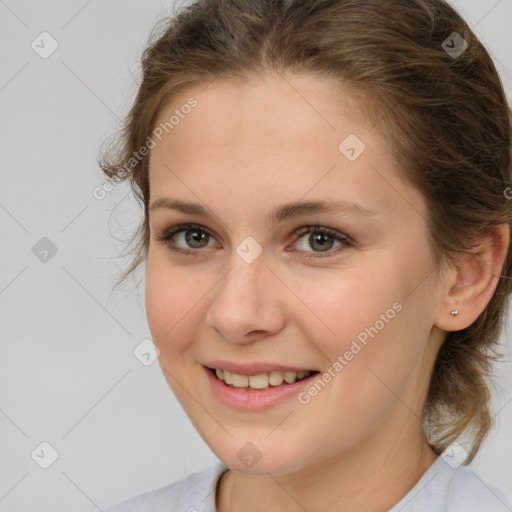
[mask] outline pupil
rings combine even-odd
[[[327,250],[331,248],[332,244],[332,239],[330,244],[325,240],[331,236],[326,234],[320,233],[322,234],[314,235],[310,235],[310,243],[318,245],[321,250]],[[196,231],[189,230],[186,235],[187,242],[193,241],[198,242],[204,241],[207,236],[207,233],[196,230]],[[190,233],[194,233],[191,236]]]
[[[325,238],[331,236],[323,233],[318,235],[313,235],[310,237],[310,241],[315,244],[318,243],[318,244],[321,249],[328,250],[332,244],[332,240],[330,245],[325,243]]]
[[[191,241],[200,242],[206,238],[207,234],[203,232],[197,230],[195,231],[189,230],[186,234],[186,239],[189,244]],[[194,233],[191,236],[190,233]]]

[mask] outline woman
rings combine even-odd
[[[111,507],[108,512],[152,510],[226,511],[423,511],[512,510],[512,497],[467,469],[492,425],[489,382],[511,284],[510,232],[511,204],[506,192],[511,170],[511,116],[501,82],[486,50],[454,9],[442,0],[204,0],[181,9],[144,53],[142,83],[120,139],[102,159],[102,169],[112,179],[129,179],[145,210],[130,271],[146,262],[146,313],[162,371],[195,428],[221,461],[205,471]]]

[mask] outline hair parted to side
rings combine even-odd
[[[501,81],[489,54],[459,14],[445,0],[199,0],[181,8],[158,29],[142,58],[142,83],[122,129],[99,158],[102,171],[111,179],[151,137],[157,115],[164,101],[188,87],[209,82],[220,76],[242,81],[268,73],[309,73],[358,90],[373,107],[366,112],[377,120],[374,128],[384,141],[402,176],[425,196],[428,207],[427,223],[435,262],[435,277],[445,264],[453,266],[461,255],[474,252],[482,235],[501,222],[512,225],[511,201],[505,192],[511,179],[511,113]],[[497,288],[485,310],[471,326],[459,331],[448,332],[435,364],[422,419],[427,440],[437,454],[463,436],[471,441],[465,465],[471,462],[494,423],[491,407],[492,364],[502,356],[497,350],[511,290],[512,259],[509,247]],[[149,155],[130,167],[132,171],[121,179],[129,179],[133,192],[144,209],[144,218],[129,245],[132,263],[119,280],[117,286],[146,259],[149,240],[148,213],[149,189]],[[441,44],[456,31],[469,45],[459,57],[451,57]]]

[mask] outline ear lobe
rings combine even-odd
[[[447,289],[434,323],[439,328],[446,331],[455,331],[464,329],[473,323],[484,310],[491,299],[497,287],[509,245],[510,237],[509,225],[504,223],[491,228],[489,232],[482,236],[482,243],[471,253],[463,256],[455,269],[447,272]],[[458,315],[454,316],[450,313],[454,310],[458,310]]]

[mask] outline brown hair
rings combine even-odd
[[[144,208],[144,218],[130,243],[135,243],[132,262],[116,286],[146,259],[148,244],[149,158],[133,160],[133,154],[146,144],[164,100],[192,85],[205,84],[221,75],[242,81],[267,71],[308,73],[355,86],[378,108],[373,111],[379,131],[403,176],[425,196],[429,208],[427,221],[437,274],[444,264],[454,265],[460,255],[473,252],[484,232],[501,223],[512,223],[511,203],[505,194],[511,170],[511,113],[500,78],[489,54],[458,13],[443,0],[198,0],[159,24],[142,58],[142,83],[122,129],[100,156],[100,166],[109,178],[119,178],[119,168],[131,170],[122,179],[129,178],[133,192]],[[484,312],[468,328],[448,333],[436,360],[422,418],[427,440],[437,454],[469,432],[471,444],[465,464],[470,463],[493,424],[490,388],[493,364],[501,355],[496,352],[511,288],[512,260],[510,246],[496,290]],[[468,45],[461,55],[450,55],[444,48],[455,31]]]

